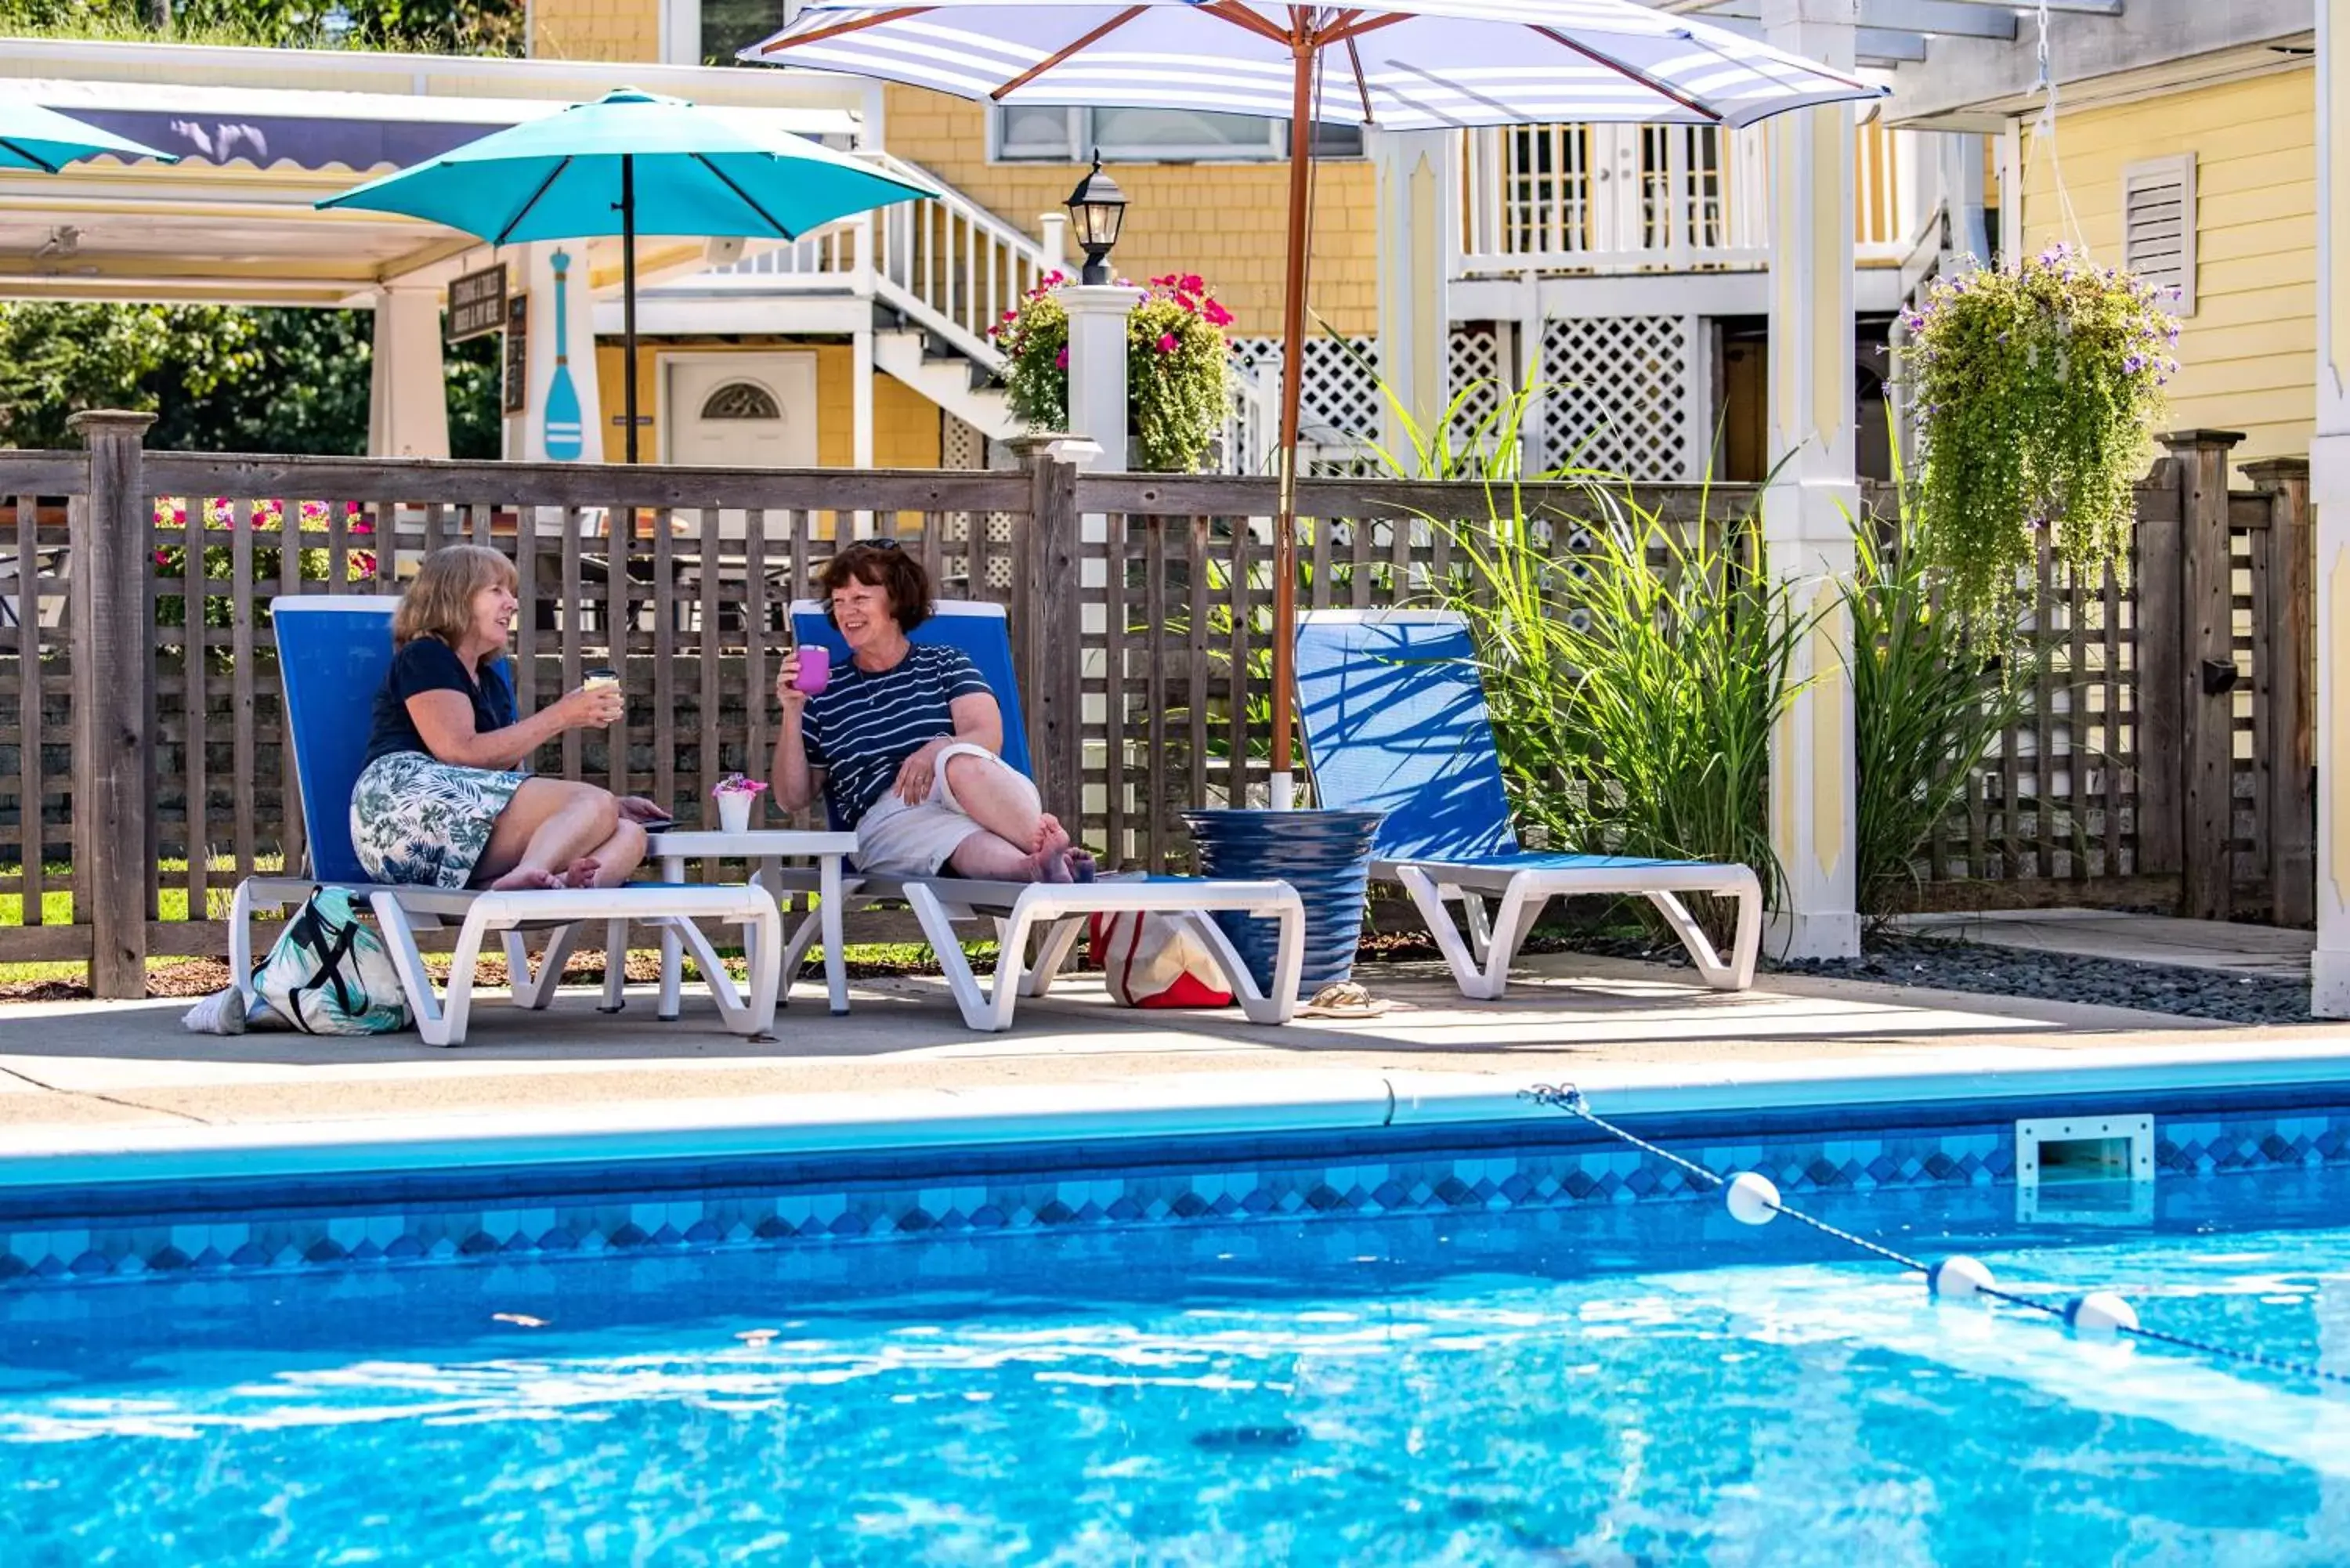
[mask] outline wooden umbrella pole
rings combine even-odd
[[[1293,805],[1294,650],[1295,611],[1295,512],[1305,322],[1310,165],[1314,143],[1311,108],[1312,70],[1317,46],[1302,16],[1293,37],[1295,67],[1293,100],[1287,248],[1283,320],[1279,478],[1274,544],[1274,597],[1272,707],[1273,738],[1271,804],[1277,810]]]

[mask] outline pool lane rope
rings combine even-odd
[[[1575,1085],[1536,1085],[1521,1092],[1520,1097],[1568,1114],[1723,1192],[1730,1214],[1744,1225],[1760,1226],[1781,1215],[1877,1257],[1923,1275],[1929,1293],[1939,1299],[1991,1298],[2055,1318],[2084,1336],[2111,1335],[2156,1343],[2221,1359],[2350,1386],[2350,1376],[2315,1366],[2144,1327],[2127,1301],[2112,1292],[2089,1292],[2059,1303],[2000,1288],[1989,1268],[1975,1258],[1958,1254],[1931,1264],[1859,1236],[1784,1205],[1774,1184],[1758,1172],[1743,1171],[1726,1178],[1644,1139],[1595,1114]]]

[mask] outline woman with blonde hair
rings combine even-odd
[[[625,701],[617,686],[584,687],[521,720],[503,657],[518,604],[515,567],[503,555],[484,545],[443,547],[428,557],[402,596],[393,621],[394,662],[376,695],[367,762],[355,787],[349,813],[354,847],[364,867],[376,880],[460,889],[615,886],[628,878],[646,852],[645,823],[663,815],[655,803],[638,797],[619,798],[592,784],[530,776],[525,765],[539,746],[570,730],[608,727],[622,717]]]

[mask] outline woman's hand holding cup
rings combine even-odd
[[[567,728],[605,728],[624,717],[627,701],[616,675],[608,670],[590,670],[580,688],[563,698]]]
[[[786,714],[797,714],[810,696],[822,692],[828,683],[830,658],[825,649],[798,647],[785,655],[777,678],[776,690],[778,701]]]

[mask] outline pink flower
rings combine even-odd
[[[1058,350],[1055,362],[1056,369],[1066,370],[1068,367],[1068,350],[1066,346]]]
[[[1211,299],[1205,302],[1204,317],[1211,327],[1222,328],[1230,325],[1234,320],[1231,313],[1215,301]]]
[[[1172,332],[1161,334],[1157,340],[1156,348],[1160,354],[1173,353],[1177,348],[1177,340]]]
[[[1206,293],[1206,286],[1200,275],[1185,275],[1176,281],[1176,287],[1180,291],[1195,295]]]

